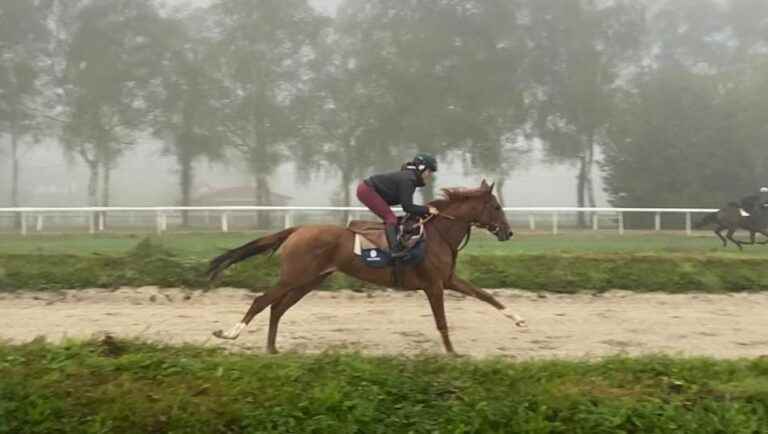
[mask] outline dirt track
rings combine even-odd
[[[459,353],[480,357],[497,355],[516,358],[595,357],[618,353],[636,354],[660,352],[687,355],[701,355],[732,358],[768,355],[768,294],[705,295],[701,294],[675,295],[611,292],[600,296],[541,294],[510,290],[491,291],[505,304],[528,320],[530,328],[520,329],[493,308],[476,300],[448,295],[446,311],[454,344]],[[254,295],[242,290],[223,288],[209,293],[147,287],[121,289],[116,291],[100,290],[63,291],[58,293],[30,293],[0,294],[0,339],[20,343],[44,334],[52,342],[67,337],[89,337],[107,332],[120,336],[177,343],[185,342],[229,347],[233,349],[264,351],[268,311],[258,316],[237,341],[221,341],[210,336],[213,329],[228,329],[240,320]],[[296,305],[282,320],[277,346],[283,351],[317,352],[329,349],[357,350],[375,354],[441,353],[443,349],[426,300],[422,293],[380,292],[366,294],[344,291],[333,293],[314,292]]]

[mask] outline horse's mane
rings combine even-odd
[[[473,188],[455,187],[457,188],[448,188],[442,189],[443,197],[432,201],[427,204],[440,209],[450,204],[451,202],[461,200],[488,195],[489,189],[481,187]]]

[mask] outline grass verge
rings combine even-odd
[[[707,359],[677,359],[668,357],[614,358],[596,362],[558,361],[514,362],[499,359],[479,360],[438,357],[368,357],[355,354],[286,355],[274,356],[234,354],[196,347],[171,347],[109,338],[100,342],[72,343],[55,346],[37,342],[20,345],[0,345],[0,433],[249,433],[258,432],[291,433],[478,432],[563,433],[761,433],[768,427],[768,359],[721,361]]]

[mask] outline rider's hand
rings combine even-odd
[[[439,214],[439,210],[436,208],[432,206],[428,206],[429,212],[431,214],[435,215]]]

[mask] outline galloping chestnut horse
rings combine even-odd
[[[333,273],[338,271],[362,280],[383,286],[392,285],[392,270],[369,268],[353,253],[354,233],[343,227],[327,225],[315,225],[290,228],[253,241],[231,250],[212,260],[207,274],[212,281],[219,273],[231,265],[252,256],[280,249],[281,264],[280,277],[277,286],[256,297],[243,319],[228,332],[216,331],[214,336],[224,339],[236,339],[257,313],[271,306],[267,346],[267,352],[276,353],[276,337],[279,320],[286,311]],[[504,213],[493,193],[493,185],[488,185],[484,179],[479,189],[444,189],[445,198],[429,202],[440,212],[425,223],[426,241],[426,255],[422,262],[412,267],[403,269],[400,280],[401,288],[408,290],[423,290],[427,295],[436,324],[447,352],[454,353],[447,326],[444,305],[444,289],[453,290],[489,303],[522,328],[526,325],[522,318],[510,312],[489,293],[456,276],[454,272],[458,251],[463,240],[468,236],[472,226],[484,228],[494,234],[500,242],[511,238],[512,234]]]

